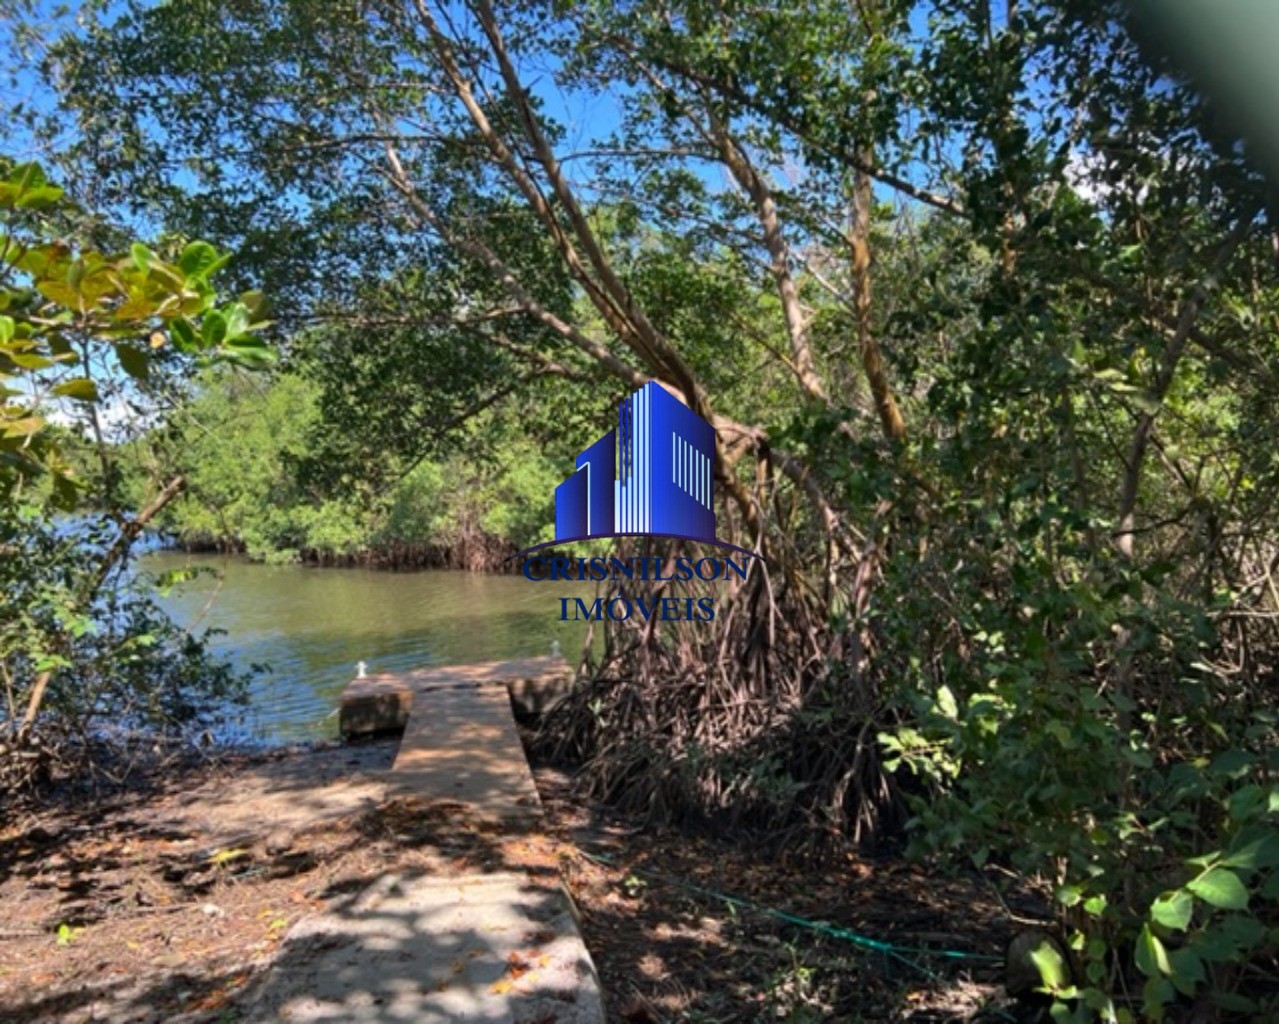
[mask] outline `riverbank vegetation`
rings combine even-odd
[[[0,415],[0,557],[5,612],[0,621],[0,792],[9,800],[60,776],[127,773],[130,753],[202,723],[242,693],[243,680],[208,656],[204,643],[170,623],[152,601],[151,590],[127,572],[131,549],[141,534],[186,487],[181,473],[169,477],[131,513],[123,506],[119,472],[104,440],[101,413],[108,397],[197,361],[259,365],[267,351],[255,332],[260,304],[254,295],[221,305],[209,279],[225,260],[208,242],[192,242],[162,255],[137,242],[123,252],[94,246],[95,236],[117,245],[36,163],[0,159],[0,383],[5,399]],[[74,452],[99,458],[93,473],[75,472]],[[88,438],[68,423],[87,426]],[[74,514],[95,505],[97,514]]]
[[[551,491],[631,390],[657,379],[715,427],[718,535],[761,554],[745,583],[721,594],[714,624],[614,622],[579,691],[543,728],[543,748],[578,763],[587,789],[653,819],[760,827],[793,851],[907,847],[932,861],[991,864],[1051,890],[1066,945],[1036,959],[1057,1020],[1259,1019],[1279,1001],[1279,804],[1275,667],[1279,644],[1277,212],[1269,143],[1216,67],[1203,79],[1184,74],[1183,40],[1117,2],[746,4],[247,3],[114,6],[51,41],[41,68],[57,89],[62,152],[112,217],[235,249],[226,280],[272,295],[280,375],[182,377],[179,400],[127,440],[138,502],[175,470],[199,485],[169,520],[191,543],[236,544],[261,557],[433,559],[473,564],[548,535]]]
[[[158,474],[181,472],[188,482],[186,500],[171,506],[157,524],[187,550],[237,551],[267,562],[302,560],[326,565],[369,564],[395,569],[436,567],[491,571],[519,547],[552,538],[553,494],[562,466],[520,431],[511,414],[478,416],[454,436],[450,452],[433,453],[416,461],[334,473],[314,452],[315,438],[325,430],[318,387],[307,375],[285,374],[272,378],[241,373],[220,373],[203,379],[197,395],[167,420],[164,437],[142,436],[123,453],[139,498]]]

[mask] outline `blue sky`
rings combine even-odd
[[[0,79],[0,99],[10,108],[18,102],[45,115],[54,112],[55,99],[31,68],[40,57],[40,43],[19,47],[14,36],[14,22],[8,12],[15,8],[27,21],[40,25],[50,38],[77,29],[77,12],[84,7],[92,9],[94,17],[109,23],[128,6],[121,0],[111,0],[102,4],[56,3],[46,0],[0,0],[0,49],[22,56],[17,62],[10,62],[10,74]],[[542,66],[525,66],[520,69],[531,89],[543,101],[545,112],[567,130],[561,152],[565,154],[586,149],[608,137],[620,125],[627,97],[617,92],[599,93],[576,89],[568,92],[556,80],[557,65],[547,56]],[[44,151],[24,124],[10,124],[2,149],[9,156],[38,159]],[[693,168],[713,190],[729,185],[727,174],[718,164]],[[922,39],[927,33],[928,4],[919,4],[911,15],[911,28]],[[582,184],[589,173],[589,162],[569,161],[565,170]],[[157,225],[135,225],[153,230]]]

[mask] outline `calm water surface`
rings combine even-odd
[[[250,709],[240,728],[260,739],[279,742],[336,734],[336,701],[362,659],[370,673],[476,661],[549,654],[556,639],[568,655],[581,649],[584,624],[559,622],[559,597],[587,591],[531,583],[520,576],[495,576],[445,571],[397,573],[370,570],[258,565],[242,559],[156,551],[138,560],[143,572],[158,573],[189,566],[209,566],[217,573],[177,585],[158,602],[180,624],[197,632],[210,627],[227,631],[212,641],[213,648],[241,668],[264,663],[270,669],[254,680]]]

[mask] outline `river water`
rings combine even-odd
[[[369,673],[549,654],[556,640],[570,657],[581,649],[584,624],[559,622],[561,596],[577,596],[562,583],[556,588],[534,585],[520,576],[496,576],[448,571],[392,572],[293,565],[267,566],[239,559],[155,551],[139,558],[139,569],[150,574],[191,566],[210,566],[215,572],[178,585],[157,600],[178,624],[198,632],[211,627],[226,631],[212,640],[212,648],[245,670],[256,664],[270,666],[254,680],[248,713],[230,732],[269,742],[285,742],[336,734],[338,696],[363,660]]]

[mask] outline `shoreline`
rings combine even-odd
[[[289,564],[323,568],[361,568],[391,572],[408,572],[430,570],[477,572],[498,575],[510,575],[518,572],[518,566],[508,565],[509,558],[519,550],[513,543],[495,541],[476,547],[442,544],[398,544],[360,549],[353,552],[341,552],[330,549],[306,548],[273,551],[258,557],[249,552],[247,545],[239,539],[183,538],[171,535],[151,551],[244,558],[257,564]]]

